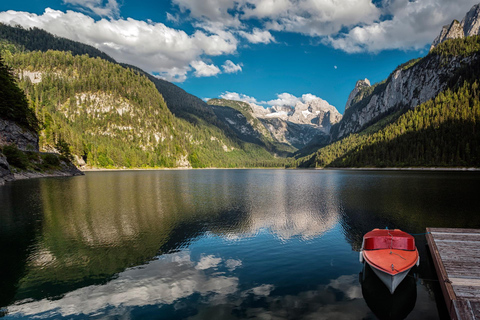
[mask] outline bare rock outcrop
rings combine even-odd
[[[14,122],[9,120],[0,119],[0,147],[5,145],[14,144],[16,145],[18,149],[25,151],[39,151],[39,139],[37,134],[31,131],[24,129],[19,126]]]
[[[389,77],[385,82],[376,85],[374,89],[361,100],[346,110],[342,120],[335,128],[332,134],[334,139],[342,138],[351,133],[359,132],[366,126],[373,121],[387,114],[399,109],[408,108],[412,109],[417,106],[435,97],[446,88],[448,80],[462,67],[477,63],[479,59],[476,55],[465,57],[452,57],[446,60],[437,55],[430,55],[410,66],[397,68]]]
[[[345,110],[346,110],[351,106],[353,101],[356,97],[358,93],[362,91],[363,89],[371,86],[370,81],[366,78],[363,80],[358,80],[356,84],[354,89],[351,92],[349,96],[345,106]]]
[[[470,9],[461,22],[455,20],[449,25],[443,26],[443,27],[440,33],[434,40],[431,46],[430,51],[441,43],[447,40],[452,39],[463,38],[469,36],[480,35],[480,4],[477,4]]]

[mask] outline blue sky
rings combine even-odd
[[[175,83],[187,91],[201,98],[227,97],[267,106],[277,104],[291,105],[313,95],[327,101],[342,113],[347,99],[357,80],[367,78],[373,83],[383,80],[399,64],[427,54],[430,44],[444,25],[455,19],[461,20],[465,14],[478,0],[255,0],[136,0],[22,0],[0,2],[0,22],[44,29],[54,34],[93,45],[118,60],[138,66],[146,71]]]

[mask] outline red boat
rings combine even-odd
[[[418,251],[415,245],[415,241],[413,236],[398,229],[391,230],[387,229],[374,229],[364,235],[363,239],[362,248],[360,252],[360,261],[368,263],[376,274],[389,289],[392,294],[408,273],[412,267],[419,264],[419,256]]]

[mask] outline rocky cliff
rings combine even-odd
[[[427,101],[435,97],[448,86],[448,81],[454,77],[457,71],[479,62],[479,58],[477,54],[469,56],[444,56],[433,52],[423,59],[412,61],[399,67],[389,76],[387,80],[371,87],[366,87],[357,94],[363,94],[364,97],[347,109],[342,120],[332,131],[332,139],[338,139],[344,137],[351,133],[359,132],[368,125],[395,111],[399,110],[412,109],[418,105]]]
[[[11,144],[16,144],[17,148],[24,151],[28,151],[39,150],[39,141],[38,134],[28,130],[22,128],[14,122],[9,120],[0,119],[0,147]]]
[[[354,99],[357,101],[364,98],[360,96],[358,98],[357,96],[359,92],[364,92],[366,91],[362,89],[364,89],[371,86],[370,81],[366,78],[363,80],[358,80],[355,86],[355,87],[349,95],[345,106],[345,110],[347,110],[354,103]]]
[[[469,12],[465,16],[461,22],[455,20],[449,25],[443,26],[443,27],[440,33],[434,40],[431,46],[430,51],[441,43],[449,39],[455,39],[470,36],[476,35],[480,35],[480,4],[476,4],[478,5],[473,6]]]

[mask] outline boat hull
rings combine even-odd
[[[386,286],[389,290],[392,295],[398,286],[404,279],[407,275],[409,273],[410,269],[404,271],[396,274],[394,275],[389,274],[369,264],[372,269],[374,272],[378,277]]]

